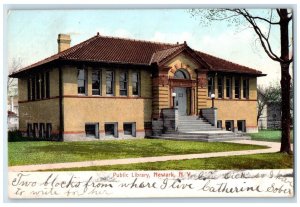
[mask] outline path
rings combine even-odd
[[[89,161],[75,162],[63,163],[43,164],[33,165],[15,166],[9,167],[9,171],[13,171],[17,172],[24,171],[31,171],[48,170],[55,169],[74,168],[96,166],[114,165],[125,164],[130,164],[152,162],[166,161],[177,160],[194,159],[216,157],[230,156],[241,155],[246,155],[264,153],[269,153],[278,152],[280,148],[280,143],[274,142],[268,142],[249,140],[240,140],[238,141],[227,141],[233,143],[246,144],[261,145],[270,147],[271,148],[263,149],[251,150],[235,151],[217,152],[197,154],[172,155],[164,156],[153,157],[131,158],[122,159],[100,160]]]

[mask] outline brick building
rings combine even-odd
[[[160,121],[164,119],[163,110],[176,108],[176,113],[179,117],[204,115],[205,110],[212,107],[211,93],[215,95],[214,102],[214,119],[212,125],[232,131],[257,132],[256,116],[257,88],[257,77],[265,75],[259,71],[221,59],[193,49],[185,42],[181,44],[170,44],[119,38],[97,35],[70,48],[70,35],[59,34],[58,39],[58,53],[13,73],[11,77],[18,78],[20,130],[28,136],[43,137],[50,137],[61,140],[84,140],[125,138],[150,136],[156,130],[165,130],[160,125]]]

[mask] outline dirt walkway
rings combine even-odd
[[[173,155],[154,157],[132,158],[121,159],[101,160],[88,161],[76,162],[63,163],[43,164],[33,165],[15,166],[9,167],[9,171],[14,171],[18,172],[23,171],[33,171],[46,170],[57,169],[74,168],[96,166],[114,165],[123,164],[145,163],[148,162],[157,162],[164,161],[179,160],[194,159],[216,157],[230,156],[241,155],[246,155],[264,153],[269,153],[278,152],[280,148],[280,143],[274,142],[267,142],[248,140],[243,140],[239,141],[228,141],[234,143],[246,144],[261,145],[271,147],[267,149],[236,151],[219,152],[196,154]]]

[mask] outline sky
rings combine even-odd
[[[272,84],[279,83],[280,77],[280,67],[279,63],[270,60],[261,47],[254,33],[251,28],[245,29],[242,27],[229,27],[226,22],[213,22],[206,26],[202,24],[199,18],[193,18],[187,10],[181,9],[146,9],[142,10],[138,9],[120,9],[118,10],[105,9],[101,10],[10,10],[7,19],[7,43],[8,65],[15,59],[21,59],[23,67],[57,53],[57,37],[58,33],[71,34],[71,46],[79,43],[95,35],[99,32],[101,35],[130,38],[153,41],[174,43],[186,41],[191,48],[246,66],[259,70],[268,75],[267,76],[258,78],[258,84],[266,86]],[[275,36],[272,43],[276,46],[275,50],[279,51],[279,38]]]

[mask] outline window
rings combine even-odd
[[[136,96],[140,95],[140,76],[138,72],[133,72],[132,75],[132,95],[138,95]]]
[[[208,97],[211,97],[211,94],[214,94],[214,77],[212,76],[208,76]]]
[[[249,96],[249,79],[243,79],[243,98],[247,98],[248,100]]]
[[[51,137],[52,129],[52,124],[51,123],[47,123],[46,126],[46,138],[50,138]]]
[[[245,125],[246,121],[244,120],[239,120],[237,121],[238,131],[245,132],[246,132],[246,128]]]
[[[222,120],[217,120],[217,128],[221,128],[222,130]]]
[[[233,120],[227,120],[226,119],[225,124],[226,131],[234,131],[234,124]]]
[[[40,73],[41,87],[41,99],[44,99],[45,97],[45,76],[43,72],[41,75]]]
[[[31,92],[32,96],[32,99],[30,100],[35,100],[35,77],[32,77],[31,80],[31,88],[32,86],[31,90],[32,88],[32,94]]]
[[[224,92],[223,87],[223,77],[218,77],[217,82],[218,80],[218,98],[223,98],[223,90]]]
[[[86,94],[86,70],[84,69],[78,69],[77,73],[78,87],[78,94]]]
[[[99,136],[99,123],[86,123],[85,125],[85,129],[86,135],[87,137],[91,137],[98,138]]]
[[[174,78],[179,79],[189,79],[188,73],[186,71],[178,70],[177,70],[174,75]]]
[[[112,71],[106,71],[106,95],[114,95],[114,72]]]
[[[240,98],[240,78],[236,77],[235,78],[235,98]]]
[[[27,92],[28,100],[31,100],[32,96],[31,98],[31,79],[29,79],[31,78],[27,79]]]
[[[27,135],[28,137],[32,137],[33,133],[32,135],[33,131],[32,129],[32,125],[33,124],[29,123],[27,125]]]
[[[37,74],[35,79],[36,83],[36,99],[40,99],[40,79],[38,74]]]
[[[39,132],[39,137],[44,138],[45,138],[45,124],[44,123],[40,123]]]
[[[231,78],[226,78],[226,98],[231,98],[232,89],[231,82]]]
[[[50,98],[50,85],[49,72],[46,72],[46,98]]]
[[[118,126],[117,128],[117,123],[106,123],[105,126],[105,136],[112,137],[116,137],[117,139],[118,135],[117,130]]]
[[[136,124],[134,123],[124,123],[123,125],[124,135],[127,135],[134,136],[135,138],[136,134]]]
[[[101,95],[101,71],[99,70],[93,70],[92,75],[92,95]]]
[[[34,123],[33,126],[33,134],[34,138],[40,137],[39,136],[38,123]]]
[[[120,83],[119,81],[120,87],[120,95],[123,96],[127,96],[127,90],[128,74],[127,72],[120,72]]]

